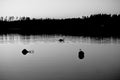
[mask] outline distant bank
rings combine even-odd
[[[80,36],[97,37],[116,37],[120,38],[120,33],[119,29],[120,23],[120,15],[116,15],[100,14],[95,14],[97,15],[92,15],[89,17],[78,18],[62,19],[35,19],[31,19],[28,17],[22,17],[18,20],[14,20],[14,17],[10,18],[9,19],[9,20],[1,18],[0,19],[0,34],[16,34],[37,35],[35,34],[40,35],[44,34],[48,35],[52,35],[56,34],[61,35]]]

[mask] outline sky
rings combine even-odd
[[[92,14],[102,13],[113,14],[119,14],[120,12],[120,8],[119,3],[120,5],[120,0],[0,0],[0,16],[25,16],[39,18],[37,17],[44,18],[66,18],[75,17],[88,16]]]

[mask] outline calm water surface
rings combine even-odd
[[[50,80],[111,80],[120,79],[119,77],[120,71],[120,40],[118,39],[107,38],[102,40],[98,39],[86,38],[80,37],[60,36],[27,36],[13,35],[10,35],[6,36],[0,36],[0,80]],[[34,54],[30,54],[24,55],[21,52],[24,48],[28,50],[34,50]],[[84,59],[79,59],[78,56],[79,49],[81,49],[84,51],[85,55]],[[66,41],[64,42],[59,42],[58,40],[62,38]]]

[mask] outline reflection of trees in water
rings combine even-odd
[[[82,37],[68,36],[61,36],[57,35],[59,36],[55,35],[57,36],[52,35],[54,36],[50,35],[52,36],[48,35],[49,36],[44,35],[40,36],[42,35],[32,35],[28,36],[24,35],[16,35],[12,34],[14,35],[1,35],[0,38],[0,43],[4,43],[9,42],[9,43],[13,42],[11,43],[18,42],[29,43],[33,42],[31,43],[38,42],[58,42],[63,43],[70,42],[75,43],[75,42],[90,43],[96,43],[100,44],[111,43],[120,43],[120,39],[118,38],[101,38],[97,37],[99,38],[93,37],[84,37],[80,36]]]

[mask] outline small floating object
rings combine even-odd
[[[58,41],[60,42],[64,42],[64,39],[59,39]]]
[[[23,49],[22,52],[23,55],[25,55],[29,53],[34,53],[34,51],[32,50],[28,51],[27,49]]]
[[[84,52],[80,49],[79,53],[78,54],[79,59],[83,59],[84,57]]]

